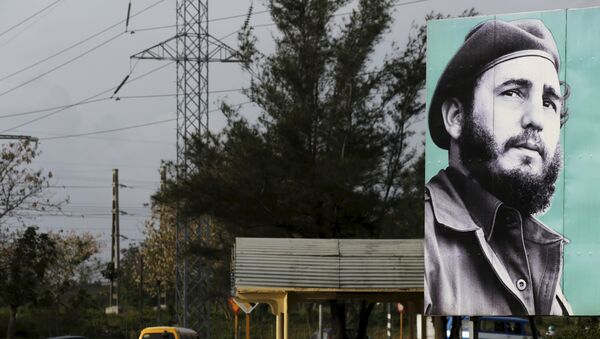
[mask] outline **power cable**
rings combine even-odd
[[[39,140],[52,140],[69,138],[87,136],[91,135],[109,133],[119,131],[132,129],[144,127],[170,122],[177,120],[177,118],[171,118],[173,119],[168,119],[146,123],[137,125],[133,125],[124,127],[105,130],[76,134],[66,135],[53,137],[39,138]],[[240,106],[250,103],[252,102],[248,101],[233,106]],[[221,109],[214,109],[207,112],[213,112],[218,111]]]
[[[58,180],[84,180],[89,181],[104,182],[104,183],[110,180],[110,176],[108,180],[107,177],[100,177],[80,176],[72,175],[68,177],[56,176],[52,177]],[[120,177],[120,180],[124,180],[126,182],[136,182],[142,184],[152,184],[156,183],[156,180],[147,180],[125,179],[121,179]]]
[[[109,96],[108,97],[103,98],[92,100],[85,102],[83,102],[71,104],[40,109],[22,112],[6,114],[4,115],[0,115],[0,119],[8,118],[12,117],[28,115],[38,113],[59,109],[65,109],[77,106],[93,103],[103,101],[110,100]]]
[[[15,28],[26,22],[48,9],[60,2],[62,0],[57,0],[38,11],[14,25],[2,32],[0,32],[0,37],[1,37]]]
[[[69,107],[65,107],[54,111],[37,118],[28,121],[5,130],[0,131],[0,133],[5,133],[24,126],[33,123],[51,116],[63,111]],[[152,70],[130,80],[129,82],[133,82],[162,69],[172,64],[174,62],[169,62]],[[80,101],[75,104],[79,104],[87,102],[93,100],[102,95],[114,90],[117,87],[112,87]]]
[[[171,147],[175,147],[174,141],[159,140],[147,139],[133,139],[125,138],[103,137],[96,137],[90,136],[92,137],[81,137],[86,139],[101,140],[109,141],[114,142],[126,142],[139,143],[150,144],[148,143],[163,145]],[[14,132],[21,133],[27,135],[39,135],[58,136],[62,134],[31,131],[23,131],[19,130]],[[150,168],[156,168],[154,167],[147,167]],[[133,167],[131,166],[125,166],[128,167]]]
[[[85,136],[92,135],[108,133],[132,129],[154,125],[175,121],[176,117],[171,119],[168,119],[151,122],[137,125],[133,125],[124,127],[105,130],[91,132],[76,134],[67,135],[54,137],[40,138],[40,140],[52,140],[69,138]]]
[[[104,101],[111,100],[110,96],[102,98],[91,100],[84,102],[74,103],[65,105],[57,106],[46,108],[20,112],[16,113],[12,113],[0,115],[0,119],[9,118],[19,116],[29,115],[59,109],[76,107],[77,106],[99,102]],[[152,94],[148,95],[141,95],[119,96],[113,98],[117,100],[124,99],[136,99],[151,98],[172,97],[176,97],[178,94]],[[242,88],[238,88],[234,89],[227,89],[221,90],[209,91],[209,94],[220,93],[234,92],[238,92],[242,90]]]
[[[213,19],[209,19],[208,22],[214,22],[232,19],[234,18],[247,17],[248,15],[248,13],[244,14],[242,14],[224,17],[217,18]],[[271,11],[267,10],[262,10],[264,11],[251,12],[251,16],[253,15],[266,13]]]
[[[166,26],[145,27],[147,28],[133,29],[130,31],[135,32],[154,30],[158,30],[162,29],[173,28],[177,26],[175,25],[164,25]],[[208,22],[214,22],[227,20],[235,18],[243,17],[247,17],[248,16],[247,12],[246,14],[242,14],[224,17],[215,18],[213,19],[209,19]],[[262,10],[264,11],[252,12],[251,15],[261,14],[269,12],[269,10]]]
[[[61,50],[51,55],[32,64],[0,78],[0,82],[1,81],[5,80],[15,75],[25,71],[68,51],[98,36],[122,24],[127,20],[122,20],[109,26],[102,30]],[[135,13],[131,17],[131,18],[139,15],[147,11],[161,3],[166,0],[160,0]]]
[[[397,4],[396,5],[392,5],[392,7],[399,7],[418,3],[430,1],[428,0],[413,0],[415,1],[410,1]],[[275,26],[277,24],[275,23],[266,23],[262,24],[259,24],[250,26],[253,28],[258,28],[271,26]],[[343,13],[339,13],[332,15],[335,17],[343,16],[348,15],[353,13],[351,12],[341,12]],[[231,33],[230,33],[222,38],[220,39],[224,39],[240,31],[242,29],[239,29],[235,31]]]
[[[10,43],[36,24],[40,21],[42,20],[54,11],[59,6],[54,6],[43,14],[39,16],[34,20],[26,26],[24,27],[18,32],[2,42],[2,44],[0,44],[0,48],[2,48]]]
[[[74,57],[63,63],[58,65],[43,73],[35,77],[20,84],[5,91],[0,93],[0,97],[1,97],[34,81],[39,79],[48,74],[58,69],[63,67],[80,58],[88,54],[109,43],[126,33],[121,32],[116,35],[96,46]]]

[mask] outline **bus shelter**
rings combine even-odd
[[[421,313],[423,309],[424,259],[422,239],[396,239],[392,240],[366,239],[316,239],[294,238],[237,238],[232,253],[232,295],[239,304],[267,303],[276,318],[276,339],[288,339],[288,304],[299,302],[321,302],[334,299],[338,300],[357,299],[373,302],[398,302],[408,306],[409,311]],[[425,320],[421,321],[421,334],[425,337]]]

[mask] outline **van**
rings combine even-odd
[[[533,337],[528,319],[516,317],[479,317],[479,339],[529,339]],[[461,327],[461,337],[465,339],[469,338],[469,317],[463,317]],[[447,333],[446,337],[449,338],[450,332],[452,325],[452,318],[448,318],[447,328]]]
[[[155,327],[148,327],[142,330],[140,334],[139,339],[200,339],[198,333],[191,329],[179,327],[157,326]]]

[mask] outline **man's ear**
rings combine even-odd
[[[449,98],[442,103],[441,108],[442,117],[444,124],[446,130],[450,136],[452,138],[456,140],[460,137],[462,130],[463,119],[465,118],[464,108],[460,102],[455,98]]]

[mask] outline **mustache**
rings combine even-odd
[[[531,129],[526,129],[518,135],[512,137],[508,139],[504,146],[504,150],[507,151],[508,149],[517,147],[530,149],[538,152],[542,159],[546,159],[548,152],[542,141],[538,131]]]

